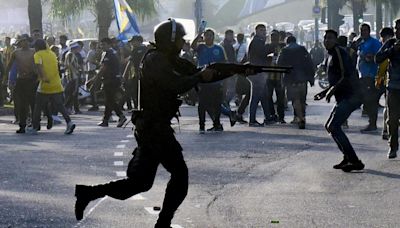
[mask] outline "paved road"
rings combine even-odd
[[[368,121],[361,117],[360,111],[356,111],[350,118],[350,129],[346,131],[360,157],[366,164],[366,170],[358,173],[346,173],[331,169],[332,165],[342,159],[337,147],[323,129],[323,124],[333,104],[317,103],[309,100],[307,130],[300,130],[289,124],[283,125],[277,124],[262,128],[251,128],[241,125],[229,128],[227,118],[223,120],[225,132],[199,135],[195,107],[182,107],[183,116],[179,124],[174,124],[177,137],[182,144],[190,173],[190,186],[188,196],[173,219],[174,227],[261,227],[399,227],[400,172],[398,160],[387,161],[386,156],[387,147],[378,134],[363,135],[358,132]],[[123,176],[136,143],[129,128],[117,129],[114,124],[108,128],[100,128],[95,125],[101,119],[99,112],[72,116],[78,127],[73,135],[63,136],[64,125],[57,125],[51,130],[43,130],[37,135],[15,135],[16,126],[11,124],[12,116],[0,116],[0,227],[136,227],[141,228],[152,227],[158,217],[152,207],[161,205],[166,184],[169,178],[168,173],[160,166],[153,188],[149,191],[123,202],[106,197],[90,203],[83,222],[77,223],[73,215],[74,187],[76,183],[93,184],[105,182]],[[286,120],[290,121],[292,111],[288,111]]]

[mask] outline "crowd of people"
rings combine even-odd
[[[226,30],[222,40],[216,41],[216,31],[210,28],[200,31],[192,42],[186,41],[179,56],[200,68],[206,67],[212,63],[222,63],[249,64],[261,66],[289,66],[293,67],[290,73],[260,73],[246,77],[238,74],[224,80],[212,83],[201,83],[188,92],[180,95],[182,99],[192,106],[198,104],[199,132],[203,134],[207,131],[224,131],[220,120],[221,114],[228,116],[232,127],[237,123],[246,124],[250,127],[261,127],[276,123],[285,124],[285,112],[290,101],[293,107],[294,119],[290,122],[297,125],[299,129],[306,129],[306,100],[308,87],[314,85],[314,74],[316,70],[335,71],[348,67],[359,80],[356,89],[360,91],[364,115],[368,116],[369,124],[360,131],[366,133],[377,130],[377,123],[379,100],[383,94],[388,98],[385,107],[382,138],[390,141],[389,158],[396,157],[397,144],[398,112],[396,102],[398,102],[398,86],[396,76],[390,80],[390,74],[397,75],[396,60],[386,49],[391,42],[393,47],[397,47],[395,35],[393,28],[383,28],[380,34],[381,41],[370,36],[371,29],[368,24],[361,24],[359,34],[352,33],[348,36],[337,36],[337,45],[345,50],[349,57],[350,66],[329,67],[331,55],[324,41],[325,49],[318,40],[310,49],[301,45],[294,34],[284,31],[272,30],[268,32],[265,25],[259,23],[249,38],[243,33],[236,34],[232,29]],[[104,38],[99,42],[91,41],[87,50],[82,41],[68,43],[68,37],[64,35],[59,36],[58,45],[54,36],[43,37],[39,30],[34,30],[31,36],[24,34],[18,36],[15,43],[11,44],[11,36],[4,39],[5,46],[0,59],[0,74],[2,79],[0,101],[1,106],[7,100],[14,103],[15,122],[19,124],[18,133],[37,133],[40,129],[40,120],[42,115],[47,117],[47,129],[61,122],[58,113],[62,114],[67,123],[66,134],[72,133],[75,127],[69,116],[73,114],[82,114],[80,97],[80,93],[86,89],[90,94],[91,107],[87,111],[99,111],[99,96],[104,98],[105,112],[99,126],[108,127],[114,110],[119,119],[116,127],[122,127],[127,120],[123,112],[125,108],[131,110],[138,107],[138,80],[140,73],[140,63],[143,56],[151,47],[145,45],[141,36],[133,36],[127,44],[115,38]],[[212,120],[212,128],[206,129],[206,112]],[[262,121],[257,120],[257,110],[260,102],[262,110]],[[342,127],[348,127],[347,120],[343,120]],[[244,115],[247,108],[249,115],[248,121]],[[341,95],[335,99],[340,103],[341,97],[346,95]]]

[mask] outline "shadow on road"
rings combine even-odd
[[[400,179],[400,175],[399,174],[389,173],[375,170],[367,169],[366,169],[365,168],[364,173],[368,174],[372,174],[373,175],[386,177],[396,179]]]

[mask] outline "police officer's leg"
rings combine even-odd
[[[161,163],[167,171],[171,173],[171,178],[169,182],[167,187],[163,204],[157,223],[155,227],[170,227],[170,224],[175,212],[186,197],[188,189],[188,170],[182,154],[182,148],[173,135],[168,142],[167,151],[162,151],[162,155]]]
[[[75,213],[77,220],[81,220],[83,217],[83,212],[90,201],[106,196],[109,196],[116,199],[123,200],[127,199],[139,193],[147,191],[152,187],[159,162],[159,158],[155,155],[156,153],[150,148],[142,148],[135,151],[135,156],[129,163],[127,173],[127,178],[114,181],[104,184],[92,186],[77,185],[75,191],[75,195],[77,199],[75,206]]]
[[[275,109],[273,99],[273,94],[275,87],[275,80],[267,79],[266,86],[267,87],[266,92],[266,98],[270,116],[267,118],[270,118],[274,116],[275,114]]]
[[[205,126],[206,104],[206,95],[207,91],[205,91],[205,87],[204,85],[200,85],[199,87],[200,89],[198,94],[199,96],[198,108],[198,112],[199,120],[200,130],[204,130]]]

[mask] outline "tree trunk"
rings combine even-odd
[[[31,34],[33,30],[38,29],[42,32],[42,7],[41,0],[28,0],[28,12],[30,28],[30,30]]]
[[[376,0],[376,30],[377,38],[380,38],[379,33],[382,28],[383,21],[382,4],[382,0]]]
[[[102,0],[98,0],[96,4],[96,9],[98,26],[99,30],[98,31],[98,35],[99,41],[100,39],[108,37],[108,33],[113,17],[112,19],[112,14],[113,6],[109,3],[113,1]]]

